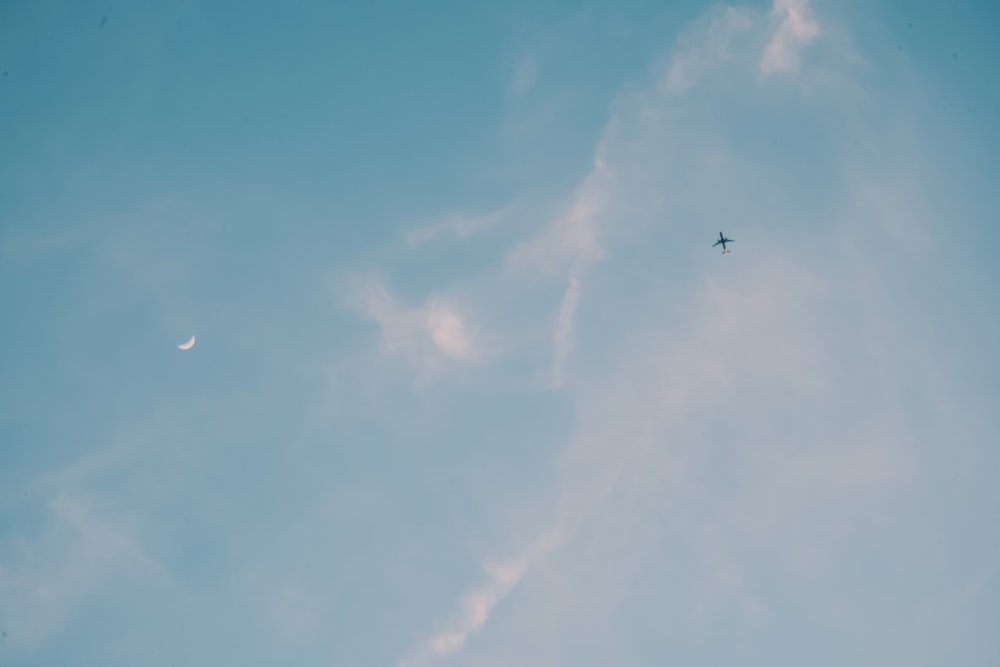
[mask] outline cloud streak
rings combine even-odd
[[[406,232],[405,237],[407,245],[412,249],[416,249],[436,240],[449,237],[464,240],[471,238],[488,230],[501,223],[512,215],[516,209],[515,205],[511,204],[478,216],[469,216],[456,213],[447,216],[443,219],[435,223],[415,228]]]
[[[573,348],[575,315],[582,298],[581,280],[588,267],[605,259],[607,254],[600,240],[605,217],[610,207],[614,176],[599,148],[592,170],[576,190],[567,209],[550,222],[532,239],[520,243],[508,254],[507,263],[509,268],[520,271],[538,272],[549,277],[562,277],[566,284],[552,336],[553,346],[553,362],[547,385],[553,388],[563,387],[567,362]]]
[[[530,569],[536,566],[559,545],[559,536],[555,534],[543,534],[517,556],[500,562],[488,562],[482,567],[489,579],[486,583],[466,594],[461,600],[459,614],[442,629],[398,661],[398,667],[416,667],[427,664],[435,658],[445,658],[459,652],[470,638],[486,624],[494,610],[517,586]]]

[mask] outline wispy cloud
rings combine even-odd
[[[687,91],[708,71],[722,64],[732,62],[738,55],[733,42],[742,35],[752,31],[757,23],[756,16],[750,9],[728,6],[722,6],[700,19],[696,25],[681,36],[677,47],[672,54],[664,84],[667,93],[678,94]]]
[[[916,474],[909,432],[898,424],[891,402],[866,393],[853,423],[838,423],[836,412],[852,409],[834,381],[837,372],[860,373],[868,355],[874,355],[886,341],[872,341],[863,358],[853,361],[838,354],[829,314],[834,303],[827,283],[813,271],[777,256],[762,257],[724,282],[705,281],[687,302],[670,307],[671,316],[646,318],[615,345],[616,371],[599,382],[574,380],[568,387],[577,407],[576,433],[561,454],[548,530],[562,535],[565,546],[541,569],[505,619],[505,628],[530,645],[543,638],[531,627],[546,619],[563,619],[546,639],[565,660],[573,638],[621,607],[624,598],[649,585],[676,592],[688,613],[679,614],[679,602],[665,601],[656,609],[691,632],[700,632],[731,612],[744,624],[760,623],[770,612],[770,593],[760,591],[761,561],[776,563],[815,597],[807,602],[813,610],[836,603],[836,593],[821,584],[855,543],[850,535],[874,535],[887,529],[885,498],[902,499]],[[469,611],[468,620],[436,637],[441,654],[459,651],[476,615]],[[500,663],[525,656],[492,643],[468,658],[473,662],[485,653]],[[661,301],[652,293],[635,305],[644,308]],[[887,380],[885,368],[866,380],[877,385]],[[683,584],[662,580],[678,571],[684,571]],[[826,405],[834,416],[812,411],[814,405]],[[809,414],[807,425],[793,421],[803,411]],[[703,433],[720,430],[727,436],[708,439]]]
[[[528,92],[537,82],[539,74],[539,69],[535,58],[528,54],[522,54],[517,60],[515,70],[510,82],[509,87],[510,94],[514,96],[520,96]]]
[[[444,237],[450,237],[465,240],[492,228],[511,215],[517,209],[515,204],[508,205],[478,216],[469,216],[457,213],[449,215],[437,222],[408,230],[405,235],[406,243],[412,248],[418,248],[428,243]]]
[[[169,579],[158,563],[148,555],[140,545],[132,526],[122,518],[110,518],[94,497],[60,491],[48,504],[48,520],[42,533],[33,539],[22,539],[5,547],[5,563],[0,565],[0,587],[5,593],[0,598],[0,616],[3,620],[7,643],[15,647],[30,647],[56,632],[73,612],[87,597],[117,578],[127,577],[165,583]]]
[[[795,70],[799,64],[800,52],[820,34],[820,24],[814,19],[807,0],[775,0],[770,14],[766,15],[747,7],[725,5],[710,11],[682,36],[670,59],[663,85],[666,92],[677,95],[684,93],[713,73],[726,72],[730,75],[755,63],[763,77]]]
[[[575,274],[571,274],[560,306],[557,325],[553,334],[554,350],[554,361],[552,377],[552,384],[557,387],[564,385],[565,364],[573,348],[574,334],[574,319],[581,296],[579,279]]]
[[[567,210],[545,226],[543,230],[534,238],[517,245],[508,257],[508,264],[513,267],[534,269],[550,275],[565,275],[572,269],[580,269],[605,257],[605,251],[600,242],[600,227],[609,205],[613,176],[606,161],[599,155],[594,162],[594,167],[577,189]]]
[[[606,259],[606,251],[601,242],[603,228],[617,209],[624,211],[628,207],[615,200],[623,186],[616,182],[615,170],[622,157],[620,143],[636,131],[628,126],[639,116],[655,119],[659,117],[663,103],[655,86],[649,93],[621,97],[614,109],[596,153],[592,170],[579,185],[567,210],[553,220],[534,238],[517,245],[508,257],[508,266],[534,269],[549,275],[564,275],[567,284],[559,310],[553,335],[554,355],[550,384],[557,387],[564,384],[566,364],[573,346],[575,314],[582,298],[581,280],[588,266]],[[666,79],[665,91],[671,95],[683,93],[702,75],[733,63],[739,68],[746,60],[746,51],[756,48],[757,41],[743,39],[746,34],[765,34],[770,28],[766,17],[741,8],[726,7],[713,11],[685,36],[672,56]],[[793,46],[808,43],[819,28],[808,18],[806,0],[776,0],[773,13],[783,17],[764,52],[768,67],[792,66],[794,54]],[[635,160],[627,157],[625,171],[635,170]]]
[[[477,331],[471,326],[457,304],[443,297],[431,296],[420,307],[408,307],[398,302],[379,281],[359,282],[356,296],[367,317],[378,324],[380,329],[379,350],[383,356],[400,356],[424,372],[433,373],[441,369],[441,362],[448,361],[465,364],[478,363],[484,359],[484,349]]]
[[[557,388],[563,384],[566,362],[573,348],[575,314],[582,298],[581,279],[589,266],[605,259],[606,252],[600,241],[601,228],[609,209],[614,178],[611,170],[599,150],[592,170],[577,189],[567,210],[546,225],[540,233],[532,239],[518,244],[508,256],[507,265],[513,269],[536,271],[551,277],[562,277],[567,282],[552,336],[554,355],[549,384]]]
[[[322,620],[315,607],[315,603],[306,595],[296,588],[284,585],[274,596],[271,602],[271,614],[279,632],[284,639],[290,643],[305,643],[313,640],[322,627]]]
[[[459,614],[440,631],[436,633],[398,661],[399,667],[417,667],[428,663],[431,659],[447,657],[461,650],[471,636],[480,630],[487,622],[495,607],[512,592],[529,570],[536,565],[558,546],[559,536],[555,534],[544,534],[516,557],[501,562],[484,564],[483,568],[489,581],[464,596],[461,601]]]
[[[305,173],[270,179],[265,165],[280,163],[287,140],[220,185],[219,179],[142,222],[91,226],[82,210],[124,189],[141,198],[167,185],[150,170],[124,181],[86,178],[87,146],[72,141],[78,122],[53,129],[54,150],[26,174],[53,173],[72,203],[40,201],[35,187],[9,209],[91,230],[83,237],[0,238],[0,268],[13,309],[11,341],[29,353],[3,386],[0,462],[0,663],[58,663],[69,654],[91,664],[190,663],[223,654],[227,661],[422,667],[688,664],[811,664],[820,644],[827,664],[993,664],[1000,572],[991,530],[997,434],[989,341],[999,326],[983,240],[989,236],[989,123],[957,101],[975,55],[932,65],[933,49],[898,53],[885,35],[901,28],[886,7],[863,14],[859,32],[842,23],[839,5],[757,1],[736,7],[714,4],[675,40],[666,35],[690,6],[616,6],[502,12],[536,60],[483,79],[463,67],[393,67],[399,83],[433,93],[482,84],[499,104],[465,104],[460,132],[440,132],[434,101],[401,128],[426,128],[415,154],[432,144],[465,174],[428,173],[418,201],[373,202],[367,183],[397,181],[413,169],[373,159],[323,170],[359,196],[335,196]],[[320,99],[278,134],[298,146],[329,127],[329,100]],[[395,144],[383,114],[348,130],[379,154]],[[438,210],[414,230],[380,227],[378,209]],[[455,25],[431,19],[425,41],[454,43]],[[497,63],[497,39],[477,42],[468,62]],[[336,16],[291,18],[323,39]],[[710,248],[720,229],[738,240],[729,256]],[[175,342],[156,330],[206,320]],[[369,220],[359,233],[342,234],[329,220]],[[245,200],[246,183],[267,181],[267,193]],[[192,354],[174,354],[191,332],[201,341]],[[366,100],[372,81],[344,76]],[[143,152],[170,157],[170,139]],[[330,293],[349,314],[325,308]],[[517,204],[492,210],[517,190]],[[380,188],[389,199],[413,190]]]
[[[761,228],[754,221],[766,216],[775,229],[799,229],[803,214],[786,196],[725,190],[731,172],[745,167],[764,181],[782,173],[782,164],[746,160],[724,113],[704,113],[697,84],[714,76],[713,96],[732,87],[768,94],[758,76],[797,68],[799,51],[819,33],[806,2],[776,2],[771,16],[738,7],[713,10],[688,32],[672,56],[666,77],[616,98],[592,168],[563,212],[508,254],[508,269],[565,282],[552,318],[553,373],[575,406],[575,432],[561,451],[544,512],[531,497],[532,517],[549,516],[542,533],[559,535],[562,547],[534,566],[514,558],[506,571],[466,597],[459,617],[422,645],[421,661],[460,653],[472,664],[569,664],[580,638],[621,610],[628,594],[644,599],[635,617],[651,612],[696,634],[725,617],[745,628],[767,623],[776,603],[763,573],[780,568],[793,582],[781,590],[810,614],[825,615],[834,632],[847,631],[866,593],[850,601],[838,590],[838,566],[865,542],[886,549],[892,507],[910,502],[920,467],[911,447],[919,432],[905,420],[899,401],[915,372],[883,357],[900,333],[891,327],[844,331],[892,305],[868,287],[881,279],[878,269],[859,277],[854,257],[831,250],[819,258],[801,259],[789,245],[743,236],[735,254],[710,267],[684,253],[668,255],[686,268],[697,267],[698,280],[679,278],[669,287],[640,280],[614,293],[632,317],[619,327],[596,321],[571,373],[566,368],[575,347],[585,280],[610,281],[621,268],[607,248],[636,250],[645,242],[630,214],[665,221],[642,231],[682,238],[696,217],[741,220],[747,230]],[[860,189],[851,174],[838,173],[849,201],[843,216],[809,209],[813,228],[850,235],[868,230],[854,225],[861,212],[883,214],[872,202],[872,184]],[[486,631],[475,648],[468,637],[484,629],[493,609],[517,585],[501,630],[547,647],[537,654],[490,642]],[[674,269],[648,257],[661,274]],[[648,588],[674,595],[641,595]],[[789,114],[803,112],[791,101]],[[757,197],[768,205],[747,204]],[[611,646],[628,644],[621,636]]]
[[[800,50],[808,45],[819,33],[819,25],[811,16],[810,8],[807,0],[774,0],[772,15],[780,22],[773,36],[765,48],[760,64],[761,72],[765,75],[790,71],[798,66]]]
[[[434,655],[443,656],[451,654],[461,648],[469,636],[485,624],[494,607],[515,587],[527,570],[527,564],[523,559],[495,565],[488,565],[484,568],[491,579],[487,584],[467,595],[463,600],[461,614],[451,628],[434,636],[428,641],[427,646]]]

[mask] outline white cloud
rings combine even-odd
[[[368,282],[359,286],[357,295],[368,318],[376,322],[380,328],[379,348],[382,355],[399,355],[406,359],[424,372],[436,372],[441,370],[441,361],[448,360],[465,364],[478,363],[484,359],[484,351],[478,335],[469,325],[458,305],[443,297],[431,296],[422,306],[414,308],[405,306],[392,297],[380,282]]]
[[[557,534],[547,533],[542,535],[518,556],[499,563],[486,563],[483,568],[489,578],[488,582],[464,596],[461,601],[461,611],[443,630],[435,634],[398,662],[401,667],[412,667],[429,663],[436,657],[445,657],[456,653],[462,649],[470,637],[481,629],[487,622],[495,607],[512,592],[528,571],[539,563],[559,545],[560,538]]]
[[[671,56],[663,82],[663,89],[670,94],[683,94],[709,76],[723,74],[732,76],[756,61],[759,72],[765,76],[796,70],[801,50],[813,42],[820,32],[820,25],[814,20],[807,0],[775,0],[769,17],[746,7],[724,6],[709,12],[679,39],[679,44]]]
[[[452,304],[434,297],[425,307],[425,327],[438,349],[452,359],[466,362],[477,361],[478,353],[461,315]]]
[[[600,240],[607,224],[616,211],[621,216],[630,205],[615,198],[624,186],[617,182],[615,170],[621,168],[631,176],[633,171],[646,172],[640,167],[635,169],[636,159],[622,151],[642,151],[647,147],[632,145],[637,128],[630,126],[638,119],[647,126],[662,123],[663,100],[658,97],[655,88],[647,93],[620,96],[612,106],[613,112],[597,150],[593,168],[577,188],[567,209],[542,229],[537,236],[516,246],[508,258],[508,266],[536,270],[548,275],[564,277],[567,283],[552,336],[554,349],[551,384],[558,387],[564,384],[566,365],[573,347],[575,314],[582,298],[580,282],[588,267],[605,259],[607,253]],[[747,60],[747,53],[759,43],[746,37],[770,32],[768,17],[741,8],[725,7],[712,11],[682,38],[679,48],[673,53],[665,82],[665,92],[670,95],[684,92],[708,72],[717,72],[722,68],[741,68]],[[781,21],[770,40],[765,56],[766,68],[790,67],[797,48],[811,40],[819,27],[808,18],[808,8],[804,0],[776,0],[773,14],[780,16]],[[724,157],[701,156],[716,162]]]
[[[463,601],[461,615],[455,624],[455,628],[433,637],[428,645],[436,655],[447,655],[461,648],[468,636],[477,631],[486,623],[493,609],[517,584],[526,571],[527,565],[524,561],[515,561],[486,569],[491,578],[489,583],[467,595]]]
[[[819,33],[819,24],[810,18],[810,10],[807,0],[774,0],[772,13],[780,22],[773,36],[765,48],[760,64],[761,72],[765,75],[790,71],[797,67],[801,49],[808,45]]]

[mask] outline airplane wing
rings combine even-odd
[[[712,247],[718,246],[718,245],[722,243],[722,241],[720,240],[714,243]]]

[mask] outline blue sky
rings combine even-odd
[[[995,341],[1000,339],[995,186],[1000,146],[995,3],[774,1],[736,4],[629,2],[388,4],[363,8],[308,1],[294,6],[193,1],[173,3],[8,2],[0,6],[0,599],[0,665],[655,665],[995,665],[1000,657],[1000,428]],[[710,246],[721,229],[736,242],[726,257]]]

